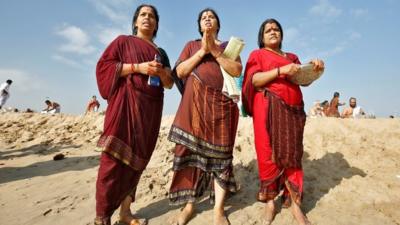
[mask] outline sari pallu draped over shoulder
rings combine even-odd
[[[104,131],[98,142],[98,146],[103,148],[104,151],[116,158],[135,170],[143,170],[149,161],[154,149],[158,135],[161,120],[163,104],[163,86],[157,87],[147,85],[148,75],[135,74],[124,77],[120,77],[123,62],[124,63],[140,63],[154,60],[154,54],[160,54],[160,51],[154,46],[145,40],[132,36],[127,36],[121,35],[112,42],[107,48],[101,57],[97,65],[96,72],[97,81],[100,93],[103,98],[107,100],[108,106],[105,116],[104,127]],[[169,62],[162,63],[169,66]],[[165,61],[164,57],[161,58]]]

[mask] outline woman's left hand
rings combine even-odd
[[[314,65],[313,70],[315,71],[324,70],[325,66],[324,67],[324,62],[322,60],[318,59],[314,59],[309,62]]]

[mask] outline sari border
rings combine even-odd
[[[174,125],[172,125],[168,138],[171,141],[175,143],[180,144],[185,146],[194,152],[200,154],[210,157],[219,158],[227,158],[232,157],[233,145],[225,146],[220,146],[212,144],[201,139],[182,129]]]
[[[114,136],[102,136],[99,140],[97,146],[103,148],[102,152],[106,152],[111,155],[115,158],[119,160],[123,163],[135,170],[141,171],[144,170],[147,165],[149,161],[150,160],[144,159],[133,153],[132,148],[127,145],[121,140],[118,138]]]

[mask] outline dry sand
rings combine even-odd
[[[91,224],[95,215],[95,202],[94,195],[100,149],[94,147],[102,128],[103,116],[96,114],[85,116],[49,115],[13,113],[2,113],[0,117],[0,224],[9,225],[22,225],[26,224],[51,225]],[[307,120],[305,132],[305,155],[303,163],[305,174],[304,198],[302,207],[313,224],[327,225],[332,224],[362,224],[366,225],[387,224],[400,224],[400,119],[364,119],[356,120],[346,119],[321,118]],[[139,216],[149,218],[149,224],[167,224],[168,219],[177,213],[178,208],[169,206],[166,198],[172,173],[170,169],[172,162],[174,144],[166,139],[173,117],[164,117],[156,149],[152,159],[139,184],[137,194],[137,203],[131,207]],[[238,194],[228,200],[226,209],[232,225],[245,224],[254,225],[258,223],[263,204],[255,201],[255,195],[258,189],[257,168],[253,143],[252,121],[248,118],[240,118],[234,156],[235,175],[242,188]],[[212,207],[207,200],[198,204],[197,214],[189,224],[194,225],[212,224]],[[288,209],[281,209],[273,224],[296,224]],[[61,152],[67,156],[64,160],[53,161],[53,156]],[[115,212],[113,222],[118,217]]]

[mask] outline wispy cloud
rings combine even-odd
[[[353,31],[351,32],[350,32],[349,36],[349,40],[356,40],[362,38],[362,35],[360,33]]]
[[[96,49],[95,47],[90,44],[90,39],[86,32],[80,28],[76,26],[70,25],[65,24],[62,28],[59,28],[56,32],[56,34],[62,37],[66,40],[66,43],[62,44],[59,48],[60,51],[81,54],[88,54],[93,53]]]
[[[95,7],[97,11],[101,14],[105,16],[113,22],[116,23],[123,23],[130,20],[130,16],[131,15],[126,12],[130,12],[135,1],[131,0],[89,0]],[[131,9],[129,10],[126,9]]]
[[[284,30],[284,42],[290,44],[294,42],[296,40],[298,40],[299,35],[299,31],[298,29],[293,27],[290,27]]]
[[[0,68],[0,83],[2,83],[8,79],[14,80],[10,91],[11,95],[13,91],[21,92],[25,93],[30,91],[39,90],[46,86],[38,77],[20,69],[10,69],[8,68],[4,69]]]
[[[319,0],[316,5],[312,6],[310,10],[309,9],[310,14],[323,17],[327,19],[330,19],[338,17],[342,12],[342,10],[336,7],[327,0]]]
[[[72,67],[80,69],[84,68],[82,64],[77,61],[58,54],[56,54],[52,56],[52,59],[59,62],[69,66]]]
[[[367,16],[369,12],[367,9],[357,8],[359,9],[354,9],[350,10],[350,14],[354,17],[357,18],[361,18]]]
[[[124,34],[126,34],[128,30],[128,28],[125,29],[121,28],[113,28],[101,27],[99,32],[98,37],[99,40],[102,44],[107,45],[119,35]]]

